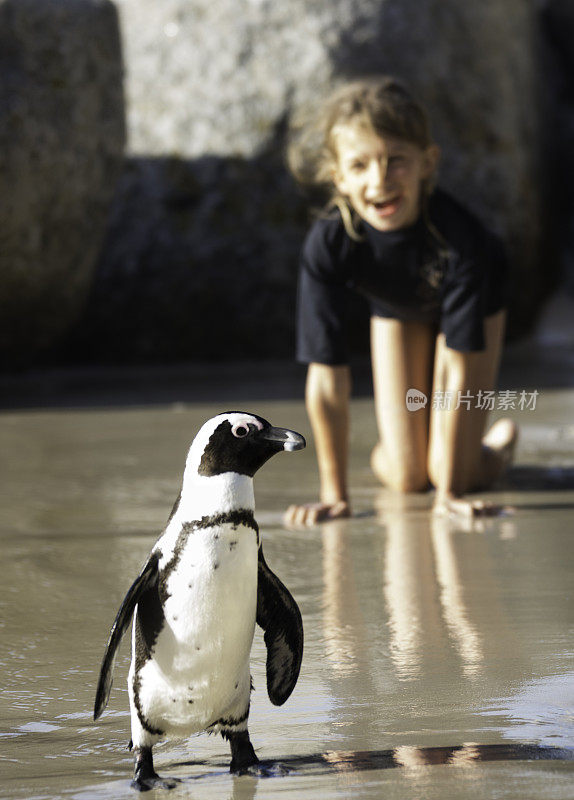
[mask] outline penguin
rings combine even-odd
[[[172,788],[177,782],[159,777],[153,766],[152,748],[160,739],[185,737],[198,732],[218,733],[231,744],[231,773],[262,771],[249,737],[248,719],[252,686],[249,661],[256,622],[263,630],[267,650],[266,673],[268,695],[273,704],[282,705],[291,695],[299,675],[303,649],[303,629],[300,611],[289,591],[267,565],[254,512],[253,476],[262,465],[277,452],[301,450],[306,444],[304,437],[294,431],[275,427],[258,415],[242,412],[226,412],[211,419],[200,428],[188,452],[181,490],[164,530],[141,571],[127,593],[115,618],[101,667],[94,708],[94,721],[102,715],[110,696],[116,651],[132,617],[132,658],[128,679],[134,771],[132,787],[142,792],[154,788]]]

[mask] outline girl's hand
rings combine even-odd
[[[351,513],[349,502],[341,500],[334,503],[330,503],[316,502],[290,506],[286,512],[284,517],[284,521],[287,526],[312,526],[322,521],[349,517]]]

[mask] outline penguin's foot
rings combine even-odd
[[[248,732],[246,731],[239,733],[226,733],[225,735],[229,740],[231,748],[232,758],[230,768],[230,772],[236,775],[249,775],[255,777],[280,777],[288,774],[289,770],[285,765],[278,763],[261,763],[257,757],[250,740]]]
[[[157,789],[165,789],[167,790],[175,788],[179,782],[177,779],[164,779],[156,774],[147,778],[134,777],[130,785],[132,789],[141,792]]]
[[[230,772],[237,774],[254,774],[250,769],[259,765],[259,760],[256,755],[247,730],[239,733],[225,733],[230,743],[232,759],[230,766]]]
[[[135,759],[134,777],[131,783],[131,788],[141,792],[159,788],[164,789],[172,789],[178,784],[178,779],[163,779],[154,771],[152,752],[151,747],[137,747],[134,749]]]
[[[238,770],[230,770],[237,775],[247,775],[255,777],[267,778],[274,777],[283,777],[289,774],[291,770],[286,765],[279,763],[263,763],[259,762],[246,768]]]

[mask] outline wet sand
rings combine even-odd
[[[260,759],[285,764],[286,776],[261,779],[228,775],[229,747],[220,738],[204,736],[156,747],[157,771],[182,779],[169,798],[420,798],[491,798],[565,800],[574,796],[574,606],[572,599],[574,552],[574,390],[543,385],[534,411],[511,412],[522,429],[515,467],[497,492],[484,495],[515,507],[515,513],[474,526],[430,518],[431,495],[400,498],[378,487],[368,468],[368,455],[376,430],[369,397],[354,400],[351,480],[355,517],[308,530],[287,531],[280,516],[290,502],[315,498],[317,487],[313,450],[275,457],[256,477],[257,516],[264,538],[267,561],[292,591],[303,612],[306,642],[301,678],[292,698],[281,708],[272,707],[265,693],[265,648],[258,630],[251,658],[255,685],[249,728]],[[97,724],[91,720],[97,675],[108,632],[118,606],[164,524],[178,491],[188,444],[202,421],[230,405],[232,373],[211,391],[217,402],[156,402],[139,407],[126,401],[71,408],[63,400],[50,409],[8,408],[0,414],[1,481],[0,528],[3,562],[1,589],[0,798],[110,800],[136,796],[129,788],[133,759],[126,749],[130,734],[126,682],[130,645],[123,643],[109,706]],[[232,405],[262,414],[274,423],[310,433],[301,399],[271,399],[273,391],[258,391],[255,378]]]
[[[514,514],[471,529],[429,516],[430,495],[401,499],[377,487],[368,469],[368,446],[375,432],[369,399],[354,401],[352,483],[356,517],[307,531],[286,531],[280,513],[292,501],[316,495],[313,450],[275,458],[256,478],[257,515],[265,538],[266,558],[296,596],[304,616],[306,647],[301,679],[295,693],[283,708],[271,707],[265,693],[263,638],[257,633],[253,654],[254,683],[251,731],[260,759],[284,759],[291,772],[284,778],[232,778],[227,774],[228,748],[220,738],[203,736],[157,747],[157,768],[184,780],[170,797],[348,797],[456,797],[468,794],[514,798],[571,798],[574,721],[572,565],[573,559],[574,460],[572,456],[574,393],[549,389],[541,395],[537,413],[519,418],[523,431],[516,468],[497,497],[517,508]],[[130,796],[129,718],[125,680],[130,656],[127,641],[122,649],[109,708],[97,725],[91,722],[94,688],[108,630],[119,604],[165,521],[177,492],[188,442],[201,422],[222,407],[177,405],[130,409],[5,412],[0,418],[0,443],[4,457],[0,527],[4,565],[2,587],[1,796],[15,798],[117,798]],[[307,432],[307,421],[300,401],[243,401],[242,407],[262,414],[274,422]],[[523,752],[507,747],[516,743],[536,746]]]

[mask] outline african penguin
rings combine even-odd
[[[259,763],[247,732],[251,685],[249,660],[256,621],[264,630],[268,695],[272,703],[282,705],[293,691],[299,674],[303,645],[303,631],[300,610],[288,590],[266,565],[254,512],[253,474],[275,453],[305,448],[305,438],[290,430],[273,427],[258,415],[229,411],[206,422],[195,437],[188,453],[181,491],[164,531],[122,603],[114,621],[100,673],[93,718],[101,716],[110,696],[116,651],[132,617],[132,658],[128,680],[135,768],[132,786],[141,791],[156,787],[171,788],[176,782],[161,779],[154,770],[151,747],[162,738],[178,738],[202,731],[219,733],[231,743],[231,772],[245,772]]]

